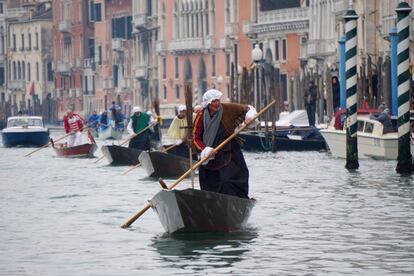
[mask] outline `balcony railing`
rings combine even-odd
[[[112,50],[117,51],[122,51],[124,50],[123,45],[123,40],[119,38],[113,38],[112,41]]]
[[[69,33],[71,32],[71,22],[68,20],[62,20],[59,24],[59,30],[60,32]]]
[[[8,88],[12,90],[25,90],[26,86],[26,82],[23,80],[10,80],[8,83]]]
[[[307,52],[309,57],[320,57],[330,55],[336,51],[335,43],[336,43],[335,39],[315,39],[313,40],[309,40],[307,44]]]
[[[308,8],[289,8],[285,9],[281,9],[268,11],[260,12],[259,20],[259,24],[280,23],[288,21],[297,21],[304,20],[308,19]]]
[[[93,58],[86,58],[88,59],[84,59],[83,62],[83,67],[86,68],[90,68],[95,69],[95,59]]]
[[[61,73],[69,73],[71,71],[71,67],[72,67],[70,63],[69,62],[59,61],[58,60],[56,68],[56,72]]]
[[[235,36],[238,34],[238,23],[226,23],[225,28],[225,33],[226,35]]]
[[[140,66],[136,66],[135,71],[135,78],[139,79],[140,78],[147,78],[147,66],[142,65]]]
[[[204,43],[203,38],[187,38],[183,39],[179,39],[173,40],[169,43],[168,48],[169,51],[176,51],[195,50],[200,50],[204,49]]]
[[[6,9],[5,10],[6,18],[19,18],[24,16],[28,14],[29,14],[29,10],[25,8],[8,8]]]
[[[147,23],[147,14],[143,13],[141,14],[135,14],[133,20],[134,27],[138,29],[143,28],[145,28]]]
[[[166,43],[164,40],[159,40],[158,42],[157,40],[156,46],[156,50],[157,52],[161,52],[167,50]]]

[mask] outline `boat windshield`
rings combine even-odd
[[[12,119],[8,121],[8,127],[31,126],[38,126],[42,127],[43,125],[42,121],[41,119],[33,118],[19,118],[17,119]]]

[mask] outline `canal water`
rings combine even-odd
[[[156,180],[147,178],[143,169],[138,168],[125,176],[120,175],[127,167],[108,167],[105,158],[95,165],[95,159],[58,159],[51,148],[44,149],[28,157],[22,157],[33,149],[0,147],[0,275],[296,275],[414,275],[414,177],[400,177],[395,172],[396,161],[360,160],[360,169],[353,174],[344,169],[344,160],[332,158],[325,152],[244,153],[250,172],[250,194],[258,200],[251,216],[249,227],[241,233],[176,236],[166,235],[155,213],[150,209],[128,229],[120,229],[121,225],[145,205],[146,201],[161,189]],[[190,188],[190,181],[186,180],[177,188]],[[59,137],[62,133],[52,133],[51,137]],[[95,155],[102,156],[99,149]]]

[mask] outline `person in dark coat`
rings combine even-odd
[[[333,108],[335,114],[339,109],[340,105],[340,86],[338,78],[335,76],[333,77],[332,78],[332,90]]]
[[[384,135],[386,133],[395,132],[395,130],[392,124],[391,118],[390,115],[390,110],[384,106],[380,106],[379,108],[381,111],[381,113],[376,115],[371,115],[370,118],[378,121],[382,123],[383,125],[383,131]]]
[[[309,87],[306,91],[304,96],[305,104],[305,105],[307,112],[309,124],[311,126],[315,126],[316,105],[317,95],[317,88],[313,81],[309,81]]]
[[[222,104],[220,101],[222,93],[215,89],[209,89],[203,96],[203,110],[197,113],[194,124],[193,133],[195,147],[200,153],[201,159],[211,156],[199,169],[199,174],[200,188],[203,190],[227,194],[243,198],[248,198],[249,184],[249,172],[246,164],[238,141],[234,139],[225,145],[222,149],[212,156],[213,149],[219,145],[233,133],[236,126],[244,121],[246,122],[251,121],[256,113],[254,107],[247,105],[243,105],[231,103]]]

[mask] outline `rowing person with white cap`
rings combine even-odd
[[[150,125],[155,125],[157,122],[157,120],[153,118],[148,114],[146,112],[142,112],[141,108],[139,106],[135,106],[132,110],[132,115],[129,122],[127,126],[127,130],[130,135],[135,135],[146,128],[147,129],[130,140],[129,145],[130,148],[134,148],[142,150],[150,150],[150,135],[151,133],[148,127]]]
[[[253,106],[230,103],[220,103],[222,93],[215,89],[209,89],[203,96],[202,111],[198,112],[194,123],[193,134],[195,146],[201,154],[201,159],[211,156],[206,163],[199,167],[199,174],[200,188],[204,190],[232,195],[244,198],[248,198],[249,184],[249,172],[246,164],[238,141],[234,139],[225,145],[222,149],[212,156],[213,149],[219,145],[232,134],[237,126],[242,122],[249,123],[257,113]]]
[[[181,156],[188,157],[188,147],[187,143],[188,133],[188,125],[186,115],[186,105],[181,105],[177,107],[178,114],[174,118],[169,128],[167,133],[170,139],[174,140],[176,145],[173,150],[170,150],[170,152]]]

